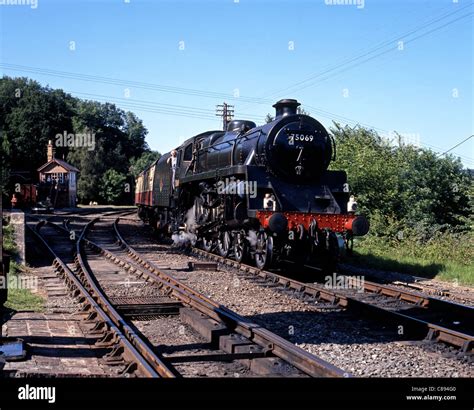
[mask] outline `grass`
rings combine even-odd
[[[9,287],[8,292],[8,298],[5,304],[5,307],[17,311],[23,311],[28,310],[41,311],[44,307],[44,299],[39,295],[32,293],[30,289],[15,288]],[[17,254],[17,248],[13,238],[14,230],[11,225],[8,225],[3,228],[3,249],[9,253],[14,258]],[[22,283],[18,280],[19,276],[19,273],[24,271],[26,267],[24,267],[11,259],[7,282]]]
[[[433,238],[422,245],[413,238],[408,237],[401,241],[394,241],[388,242],[381,238],[370,236],[364,239],[355,241],[354,246],[354,255],[343,258],[345,263],[377,269],[405,273],[470,286],[474,286],[474,247],[473,232],[461,235],[446,235]]]
[[[5,307],[16,311],[25,311],[29,310],[36,311],[42,311],[44,308],[44,300],[41,296],[34,294],[28,289],[9,289],[7,302],[5,303]]]

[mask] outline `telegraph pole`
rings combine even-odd
[[[232,120],[234,113],[234,106],[232,105],[228,105],[228,104],[224,102],[223,104],[219,105],[216,106],[216,116],[222,117],[223,121],[223,130],[225,131],[227,128],[228,123]]]

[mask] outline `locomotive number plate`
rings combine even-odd
[[[288,136],[288,143],[289,145],[293,145],[298,142],[311,142],[314,140],[314,136],[312,134],[302,133],[296,133],[292,132],[287,134]]]

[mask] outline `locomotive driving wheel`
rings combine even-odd
[[[259,232],[257,236],[257,240],[255,254],[255,261],[256,265],[259,269],[263,269],[267,268],[271,265],[273,257],[273,237],[268,235],[266,232]]]
[[[233,235],[233,248],[234,258],[237,262],[241,263],[241,262],[245,261],[246,258],[248,254],[248,246],[246,238],[246,234],[244,230],[240,230],[242,231],[235,232]]]
[[[217,249],[221,257],[227,257],[229,254],[231,246],[231,240],[229,232],[225,231],[220,233],[218,238],[217,241]]]

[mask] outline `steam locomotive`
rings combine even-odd
[[[164,155],[139,175],[136,181],[135,200],[140,218],[162,234],[172,235],[175,241],[186,240],[208,251],[218,252],[221,256],[233,258],[239,262],[253,260],[257,267],[263,269],[278,265],[281,261],[310,262],[326,270],[334,269],[341,252],[352,248],[353,237],[367,234],[370,225],[364,216],[355,214],[357,204],[350,194],[346,172],[328,170],[329,164],[335,159],[336,151],[335,143],[322,124],[312,117],[298,113],[299,103],[293,99],[282,99],[272,106],[277,110],[274,120],[258,127],[252,121],[232,120],[225,131],[208,131],[192,137],[170,153]]]

